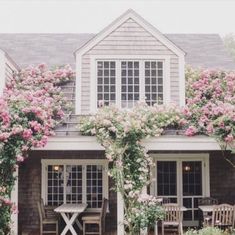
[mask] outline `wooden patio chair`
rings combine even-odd
[[[183,235],[182,215],[181,209],[179,205],[175,203],[170,203],[168,204],[163,204],[163,207],[165,212],[165,216],[163,221],[162,222],[162,235],[164,235],[164,227],[177,227],[178,229],[178,233],[181,235]]]
[[[37,202],[38,209],[40,221],[40,235],[46,234],[50,234],[54,233],[54,234],[58,235],[58,221],[56,217],[54,218],[48,218],[45,209],[44,204],[42,198],[41,200]],[[48,230],[44,228],[47,226],[49,225],[55,227],[55,229],[52,229]]]
[[[83,225],[83,235],[93,234],[104,235],[105,231],[105,220],[107,209],[108,203],[108,199],[104,198],[102,202],[102,204],[101,213],[92,213],[88,215],[86,215],[82,217]],[[86,225],[89,225],[87,224],[94,225],[94,224],[98,225],[99,229],[97,232],[90,232],[86,230]]]
[[[218,200],[214,198],[210,197],[205,197],[198,199],[198,206],[205,205],[218,205]],[[203,221],[203,226],[207,226],[211,224],[212,222],[212,213],[205,213],[201,212],[199,221],[200,221],[200,228],[202,225],[201,221]]]
[[[224,228],[225,227],[233,227],[234,223],[234,206],[227,204],[221,204],[213,207],[212,218],[212,227],[214,227],[216,226]]]

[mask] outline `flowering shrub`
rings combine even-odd
[[[79,128],[82,133],[88,135],[95,135],[100,143],[105,147],[106,157],[110,161],[112,166],[109,171],[110,176],[114,179],[117,191],[121,193],[124,203],[125,218],[124,219],[125,231],[129,234],[138,234],[140,229],[154,224],[156,220],[162,218],[163,212],[156,198],[142,195],[143,188],[147,186],[150,182],[150,169],[153,165],[152,158],[148,155],[146,150],[141,144],[142,139],[152,136],[159,136],[165,128],[173,127],[178,128],[186,123],[180,110],[175,106],[156,106],[150,107],[144,103],[140,103],[131,110],[120,110],[113,106],[105,107],[101,108],[95,116],[84,118]]]
[[[197,230],[191,229],[186,232],[185,235],[233,235],[235,234],[234,231],[227,230],[225,231],[220,229],[216,227],[207,227],[203,228],[199,230]]]
[[[5,235],[10,233],[10,218],[11,212],[17,213],[17,209],[10,199],[11,192],[14,186],[15,179],[14,174],[18,166],[27,156],[27,151],[33,147],[43,147],[47,142],[48,136],[53,135],[53,129],[58,122],[64,115],[62,108],[66,106],[66,100],[61,94],[60,89],[57,85],[72,79],[75,75],[69,66],[58,68],[54,70],[48,70],[46,66],[43,64],[36,67],[31,67],[23,70],[14,76],[11,80],[7,82],[3,97],[0,100],[0,187],[0,235]]]
[[[186,73],[187,82],[186,86],[187,106],[184,111],[185,116],[191,124],[185,133],[190,136],[201,133],[213,136],[218,140],[226,145],[233,143],[235,135],[235,73],[231,72],[216,71],[210,70],[194,70],[191,68],[187,68]]]

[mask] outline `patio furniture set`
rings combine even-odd
[[[74,227],[75,223],[83,233],[83,235],[94,234],[102,235],[105,231],[105,218],[108,204],[108,200],[104,198],[102,203],[102,207],[100,213],[89,213],[83,214],[86,212],[87,204],[82,203],[80,204],[63,204],[56,208],[50,207],[45,207],[42,199],[38,204],[38,208],[40,219],[40,235],[45,234],[53,233],[59,235],[58,222],[58,215],[52,212],[53,211],[60,214],[66,224],[61,234],[62,235],[66,235],[70,231],[72,235],[78,235]],[[203,218],[201,218],[203,226],[216,226],[224,228],[225,227],[234,227],[235,219],[235,206],[227,204],[218,204],[218,200],[211,198],[206,198],[198,199],[198,207],[202,212]],[[166,228],[170,229],[177,228],[178,234],[183,235],[183,212],[188,210],[185,206],[180,206],[176,203],[172,203],[165,197],[162,202],[163,207],[165,212],[165,216],[161,223],[161,234],[164,235],[165,229]],[[87,225],[94,225],[98,225],[98,231],[87,231]],[[155,230],[155,235],[159,234],[158,233],[158,223],[156,223]],[[45,225],[49,226],[54,229],[45,230]],[[78,218],[81,213],[81,217],[82,225],[78,219]]]
[[[206,197],[198,200],[198,207],[201,211],[203,216],[201,219],[204,227],[208,226],[224,228],[230,227],[234,228],[235,222],[235,206],[227,204],[218,204],[218,200],[210,197]],[[179,206],[177,203],[171,203],[165,199],[163,200],[163,207],[165,212],[165,216],[161,223],[161,230],[162,228],[161,234],[164,235],[165,227],[172,228],[176,227],[178,231],[178,234],[183,235],[183,212],[188,210],[186,209],[188,208]],[[155,235],[159,234],[158,233],[158,223],[156,223],[155,230]],[[166,201],[168,202],[164,203]]]
[[[108,200],[104,198],[102,202],[102,207],[100,213],[88,213],[81,215],[81,219],[83,223],[83,226],[78,219],[79,215],[86,212],[87,204],[82,203],[78,204],[63,204],[56,208],[50,207],[45,207],[42,198],[38,204],[38,208],[40,220],[40,235],[47,234],[54,234],[59,235],[58,213],[60,214],[66,224],[62,231],[61,235],[66,235],[69,231],[73,235],[78,235],[74,227],[75,223],[83,233],[83,235],[94,234],[102,235],[105,231],[105,218],[108,204]],[[87,225],[94,225],[98,225],[98,231],[94,232],[87,231]],[[58,214],[52,213],[52,211],[56,212]],[[45,228],[49,226],[51,228]]]

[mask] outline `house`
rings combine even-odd
[[[57,206],[66,202],[87,202],[90,211],[96,211],[100,208],[102,198],[106,196],[109,200],[109,212],[107,216],[107,230],[118,230],[118,235],[122,235],[122,229],[118,221],[122,220],[122,213],[121,202],[115,192],[111,190],[113,183],[107,174],[108,162],[105,158],[103,148],[99,145],[94,137],[81,136],[76,128],[79,115],[95,114],[99,101],[103,101],[107,104],[115,103],[119,108],[131,108],[138,100],[146,98],[148,105],[174,102],[181,106],[185,105],[185,78],[184,73],[186,64],[196,67],[213,68],[219,68],[227,70],[235,70],[235,64],[227,53],[219,36],[214,34],[163,34],[132,10],[129,10],[96,35],[90,34],[0,34],[0,47],[2,51],[0,55],[0,75],[6,78],[22,67],[33,64],[44,62],[52,66],[70,63],[76,70],[76,80],[62,87],[63,92],[74,103],[74,109],[63,125],[59,126],[56,130],[56,136],[50,138],[46,147],[42,149],[34,149],[29,154],[29,158],[19,167],[18,180],[12,196],[19,207],[19,214],[14,216],[14,227],[16,234],[28,229],[39,229],[39,218],[36,202],[42,197],[46,205]],[[165,135],[161,137],[143,141],[157,165],[153,173],[153,181],[149,192],[157,196],[170,198],[171,202],[177,202],[187,207],[188,211],[184,213],[184,226],[196,226],[198,222],[198,199],[205,196],[212,196],[223,202],[234,203],[235,193],[235,171],[221,156],[220,146],[214,139],[204,136],[187,137],[182,135]],[[4,80],[0,80],[0,92],[4,86]]]

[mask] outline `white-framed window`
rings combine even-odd
[[[97,106],[99,106],[101,102],[105,105],[108,105],[116,103],[116,62],[114,61],[98,61],[97,64]]]
[[[139,75],[140,65],[139,61],[121,61],[121,107],[124,108],[132,108],[135,104],[136,102],[140,100],[140,82]]]
[[[145,100],[148,105],[161,104],[166,104],[170,102],[170,59],[166,56],[155,58],[151,56],[142,57],[136,56],[131,56],[129,57],[120,55],[115,58],[111,56],[95,57],[91,57],[91,68],[93,68],[91,72],[91,79],[95,79],[95,83],[91,82],[91,112],[96,111],[100,104],[108,105],[113,104],[120,108],[131,108],[139,101],[143,101]]]
[[[56,160],[42,159],[42,197],[47,205],[58,206],[64,203],[87,203],[89,209],[96,209],[101,208],[102,201],[103,197],[108,198],[108,176],[107,172],[108,168],[108,164],[107,160]]]
[[[145,99],[147,104],[151,106],[157,103],[158,104],[163,104],[163,100],[164,96],[163,91],[163,61],[145,61],[145,66],[144,64],[145,70]]]

